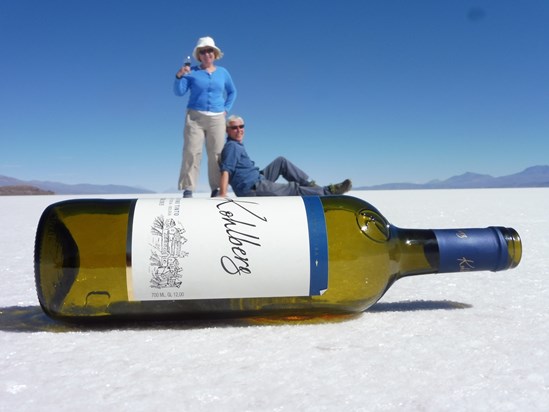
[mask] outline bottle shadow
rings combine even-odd
[[[319,322],[293,322],[289,319],[269,322],[269,318],[261,318],[262,320],[224,318],[218,319],[166,320],[115,320],[75,323],[59,321],[48,317],[39,306],[13,306],[0,308],[0,331],[21,333],[36,332],[44,332],[59,333],[81,331],[138,330],[161,330],[172,329],[176,330],[195,329],[200,329],[212,327],[247,327],[251,325],[259,326],[306,323],[334,323],[358,318],[356,314],[335,318],[331,322],[329,318],[324,318]],[[403,312],[464,309],[471,308],[472,305],[463,303],[443,300],[445,301],[424,301],[378,302],[364,313],[395,312]]]
[[[472,307],[472,305],[464,303],[445,300],[441,301],[430,301],[419,300],[415,301],[387,302],[378,302],[367,310],[367,312],[402,312],[417,311],[440,310],[444,310],[467,309]]]

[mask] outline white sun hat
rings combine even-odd
[[[199,49],[210,47],[214,49],[215,53],[216,59],[220,59],[223,55],[222,51],[216,46],[213,38],[209,37],[202,37],[200,38],[199,38],[195,47],[193,51],[193,56],[196,60],[200,61],[198,53]]]

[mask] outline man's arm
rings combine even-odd
[[[221,174],[220,185],[220,189],[218,195],[220,197],[225,197],[227,196],[229,181],[229,175],[228,171],[222,171]]]

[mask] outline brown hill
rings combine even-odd
[[[43,190],[33,186],[27,185],[15,185],[11,186],[0,186],[0,196],[8,196],[31,195],[51,195],[55,192]]]

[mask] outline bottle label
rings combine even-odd
[[[242,298],[263,297],[308,296],[324,294],[328,283],[328,256],[326,227],[322,203],[318,197],[263,197],[259,198],[236,198],[184,199],[180,198],[138,199],[135,204],[128,227],[128,259],[127,280],[129,300],[145,301],[150,300]]]

